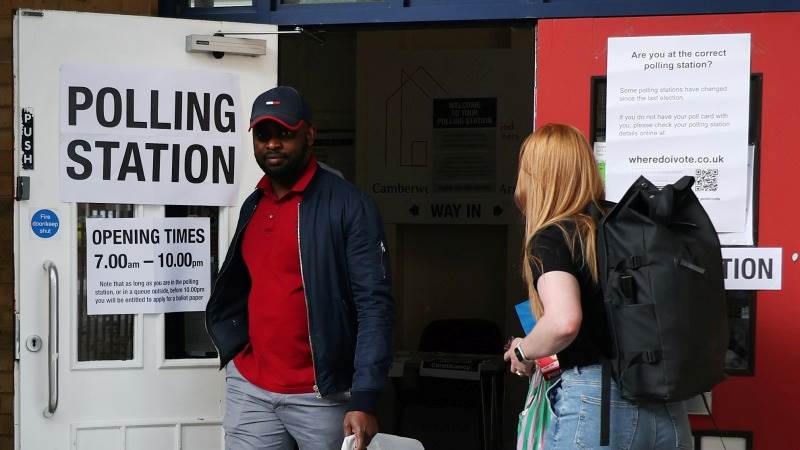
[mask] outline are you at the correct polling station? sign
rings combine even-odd
[[[238,76],[231,73],[117,66],[62,65],[60,77],[60,178],[61,200],[67,202],[99,202],[145,204],[195,204],[222,206],[235,204],[238,188],[242,141],[242,126]]]
[[[210,281],[211,271],[209,218],[89,218],[86,222],[87,250],[87,310],[89,314],[113,314],[156,313],[190,311],[203,311],[210,295]]]

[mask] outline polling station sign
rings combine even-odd
[[[210,231],[208,218],[90,218],[86,220],[87,246],[87,310],[89,315],[104,314],[159,313],[169,312],[204,311],[210,294]]]
[[[782,290],[782,248],[736,247],[722,247],[722,257],[725,286],[726,290]]]
[[[232,73],[115,66],[61,65],[60,116],[60,178],[61,200],[67,202],[101,202],[147,204],[198,204],[220,206],[236,204],[242,143],[242,122],[238,76]]]
[[[605,153],[606,198],[617,202],[641,174],[658,186],[673,183],[686,174],[695,177],[693,190],[708,213],[718,233],[742,233],[746,229],[749,103],[751,38],[749,34],[719,34],[709,35],[612,37],[608,39],[606,126],[607,149]]]

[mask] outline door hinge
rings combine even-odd
[[[19,362],[20,356],[20,322],[19,313],[15,313],[15,326],[14,330],[15,338],[15,360]]]

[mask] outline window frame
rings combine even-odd
[[[760,163],[763,84],[764,80],[763,73],[750,73],[749,119],[748,130],[748,145],[754,147],[752,199],[753,229],[752,241],[755,245],[725,246],[726,247],[758,247]],[[587,137],[593,150],[595,142],[606,142],[606,99],[607,79],[605,75],[590,76],[589,136]],[[755,376],[756,328],[757,291],[726,290],[726,295],[732,292],[741,292],[747,295],[747,301],[750,307],[750,316],[748,326],[748,342],[750,346],[747,360],[748,366],[743,369],[734,369],[724,368],[726,374],[733,376]]]
[[[694,440],[694,446],[695,450],[703,450],[702,443],[702,439],[705,437],[736,438],[744,439],[746,443],[745,450],[753,450],[753,433],[749,431],[718,430],[693,430],[692,433]]]
[[[542,18],[607,17],[725,13],[770,12],[797,11],[797,3],[791,0],[775,0],[765,4],[756,0],[710,0],[701,3],[693,0],[676,0],[669,2],[626,0],[566,0],[555,2],[551,0],[494,0],[490,2],[483,0],[385,0],[377,2],[318,4],[285,4],[280,0],[253,0],[252,7],[187,8],[184,0],[161,0],[159,4],[159,16],[168,17],[265,23],[283,26],[310,26],[429,22],[502,21],[534,20]]]
[[[108,369],[140,369],[144,367],[143,357],[144,345],[143,339],[144,333],[144,314],[133,314],[133,359],[119,360],[88,360],[80,361],[79,356],[79,348],[80,342],[78,326],[79,322],[79,303],[87,300],[80,297],[78,278],[79,253],[78,242],[79,203],[73,203],[70,207],[70,213],[72,217],[72,223],[77,224],[70,232],[70,241],[77,244],[70,247],[70,260],[75,262],[70,269],[71,280],[76,280],[72,287],[71,297],[78,301],[70,302],[69,322],[70,344],[69,349],[70,361],[70,369],[78,371],[83,370]],[[143,217],[144,212],[144,205],[136,204],[133,207],[133,218]]]

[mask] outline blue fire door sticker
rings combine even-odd
[[[59,230],[60,224],[59,218],[57,214],[51,210],[47,209],[40,209],[34,213],[31,219],[31,229],[36,236],[43,238],[50,238],[55,236]]]

